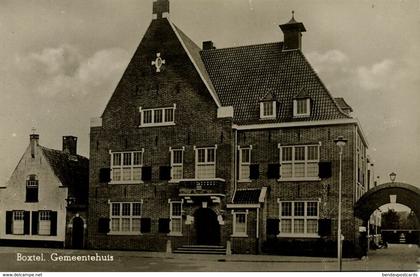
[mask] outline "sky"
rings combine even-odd
[[[212,40],[218,48],[278,41],[284,40],[279,24],[288,22],[294,9],[296,20],[303,22],[307,30],[303,35],[303,51],[333,96],[344,97],[354,110],[353,115],[359,119],[369,143],[369,153],[375,164],[375,175],[379,176],[379,183],[389,182],[389,173],[396,172],[398,181],[420,186],[420,123],[420,81],[420,0],[190,0],[171,0],[171,20],[199,45],[206,40]],[[40,145],[61,150],[62,135],[74,135],[78,137],[78,153],[89,156],[89,118],[100,116],[149,24],[152,18],[152,0],[0,0],[0,152],[3,156],[0,166],[0,185],[7,181],[27,146],[32,127],[40,134]]]

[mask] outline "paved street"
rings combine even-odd
[[[337,267],[336,259],[327,258],[273,256],[259,255],[261,256],[243,255],[222,256],[214,255],[190,255],[157,253],[153,252],[72,250],[66,250],[23,248],[0,247],[0,271],[100,271],[335,271]],[[343,270],[348,271],[415,271],[420,270],[416,261],[420,256],[420,251],[417,246],[409,245],[390,245],[388,249],[382,249],[370,252],[369,258],[363,260],[347,259],[343,260]],[[97,252],[99,256],[113,255],[113,261],[103,262],[95,261],[85,262],[51,261],[51,258],[56,259],[64,255],[79,256],[96,255]],[[21,257],[29,258],[42,253],[45,261],[23,262],[17,262],[17,253],[21,253]]]

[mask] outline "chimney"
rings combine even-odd
[[[202,44],[202,49],[205,50],[209,50],[216,49],[215,45],[214,45],[213,41],[204,41]]]
[[[292,11],[292,18],[288,23],[280,25],[280,27],[284,35],[283,50],[283,51],[288,50],[301,50],[302,46],[302,32],[306,32],[306,30],[302,22],[297,22],[294,17],[294,11]]]
[[[77,153],[77,137],[73,136],[63,136],[63,152],[65,152],[71,155],[76,155]]]
[[[34,157],[35,159],[36,149],[39,144],[39,134],[30,134],[30,139],[31,155],[33,159]]]

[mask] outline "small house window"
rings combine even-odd
[[[233,214],[233,232],[232,236],[236,236],[243,237],[247,236],[247,211],[234,211]]]
[[[199,148],[194,149],[196,150],[196,171],[195,173],[196,179],[202,179],[215,178],[216,176],[216,150],[217,146],[213,147]]]
[[[181,149],[171,149],[171,179],[174,180],[179,180],[183,178],[183,148]]]
[[[182,201],[172,201],[174,202],[170,202],[170,233],[173,235],[178,235],[182,234]]]
[[[26,181],[26,202],[38,202],[38,184],[39,186],[38,180],[36,175],[30,175]]]
[[[272,119],[276,117],[276,101],[263,101],[265,102],[260,102],[260,118],[263,119]]]
[[[251,152],[252,148],[251,146],[249,147],[240,148],[238,149],[239,153],[239,163],[240,161],[239,170],[239,180],[248,181],[250,180],[250,174],[251,156]]]
[[[24,234],[24,211],[13,211],[13,234],[15,234],[19,235]]]
[[[50,211],[39,211],[39,227],[38,234],[41,235],[50,235],[51,233],[51,218]]]
[[[295,99],[294,102],[293,112],[295,117],[310,116],[310,100],[309,98],[306,98],[302,99]]]

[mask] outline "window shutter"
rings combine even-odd
[[[34,235],[38,234],[38,228],[39,216],[39,212],[37,211],[32,211],[32,235]]]
[[[99,182],[103,183],[107,183],[111,181],[110,175],[111,173],[111,169],[109,168],[101,168],[99,172]]]
[[[141,218],[141,232],[144,233],[150,233],[151,229],[151,218]]]
[[[13,216],[13,212],[11,211],[6,211],[6,234],[12,234],[12,228]]]
[[[318,234],[321,236],[327,236],[331,235],[331,219],[319,219],[318,222]]]
[[[250,179],[259,179],[259,164],[251,164],[250,167]]]
[[[50,218],[51,222],[50,229],[50,235],[52,236],[56,236],[57,234],[57,212],[55,211],[50,211]]]
[[[160,180],[170,180],[171,178],[171,167],[169,166],[161,166],[160,168],[159,177],[160,175]]]
[[[152,178],[152,167],[148,166],[150,167],[142,167],[142,180],[145,181],[150,181]]]
[[[270,179],[279,179],[280,177],[280,173],[279,175],[280,169],[280,165],[278,164],[269,164],[268,167],[267,174],[267,178]]]
[[[108,218],[99,218],[98,223],[98,233],[105,233],[105,234],[109,232],[110,231],[109,227],[110,219]]]
[[[170,219],[168,218],[159,218],[159,233],[169,233],[170,231],[169,225]]]
[[[267,220],[266,229],[267,227],[266,233],[267,231],[267,235],[275,235],[275,236],[279,234],[279,219],[275,218],[268,218]]]
[[[24,232],[25,236],[26,234],[30,234],[30,212],[28,211],[24,211]]]
[[[330,178],[332,176],[331,163],[332,162],[319,162],[319,177],[322,178]]]

